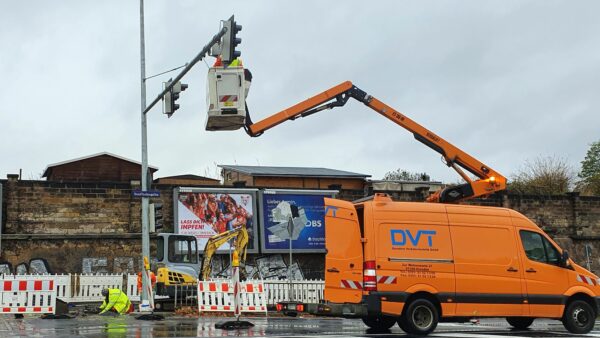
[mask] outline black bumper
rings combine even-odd
[[[600,297],[595,297],[596,306],[596,310],[597,314],[599,314],[600,316]]]
[[[319,304],[306,304],[306,312],[314,315],[323,316],[327,316],[349,318],[359,318],[367,316],[367,307],[362,303],[321,303]]]

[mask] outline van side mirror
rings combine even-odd
[[[569,255],[567,250],[563,250],[563,251],[560,258],[560,266],[563,267],[567,268],[569,265],[568,260],[569,262]]]

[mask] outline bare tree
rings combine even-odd
[[[420,173],[410,172],[400,168],[395,170],[387,172],[384,176],[382,180],[392,180],[413,181],[431,181],[430,176],[426,173]]]
[[[554,156],[548,156],[546,157],[538,157],[532,160],[527,160],[524,166],[516,173],[512,175],[508,185],[508,191],[516,193],[542,195],[551,195],[564,194],[570,190],[574,182],[575,175],[570,165],[562,158]]]

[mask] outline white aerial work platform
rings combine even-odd
[[[244,67],[213,67],[208,70],[207,85],[207,97],[208,111],[205,130],[235,130],[244,126],[246,114],[245,103],[246,92],[248,88],[244,77]]]

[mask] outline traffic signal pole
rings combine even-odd
[[[144,11],[144,1],[140,0],[140,57],[141,79],[141,129],[142,157],[141,180],[141,187],[143,192],[148,191],[148,160],[147,137],[147,120],[146,115],[158,102],[162,100],[166,93],[171,91],[175,85],[183,86],[179,82],[192,68],[196,64],[204,58],[214,45],[219,43],[228,30],[226,24],[220,30],[209,42],[185,67],[173,80],[168,83],[160,94],[146,107],[146,82],[145,59]],[[142,253],[141,262],[144,262],[144,257],[150,261],[149,224],[149,197],[143,196],[141,201],[142,243]],[[150,282],[147,277],[147,273],[142,273],[142,292],[140,302],[142,304],[149,304],[149,300],[148,287]],[[241,30],[241,26],[234,26],[236,30]],[[229,21],[233,22],[233,15]],[[179,87],[179,91],[186,89]],[[152,310],[146,309],[142,308],[142,310]],[[141,269],[145,269],[144,265]]]
[[[145,47],[144,24],[144,1],[140,0],[140,54],[141,76],[141,127],[142,159],[141,182],[142,191],[147,191],[148,158],[147,143],[147,130],[146,107],[146,89],[145,66]],[[142,197],[141,215],[142,225],[142,254],[141,261],[142,269],[144,269],[144,257],[149,258],[149,228],[148,215],[149,197]],[[148,289],[149,281],[145,273],[142,273],[142,291],[140,304],[149,304]]]

